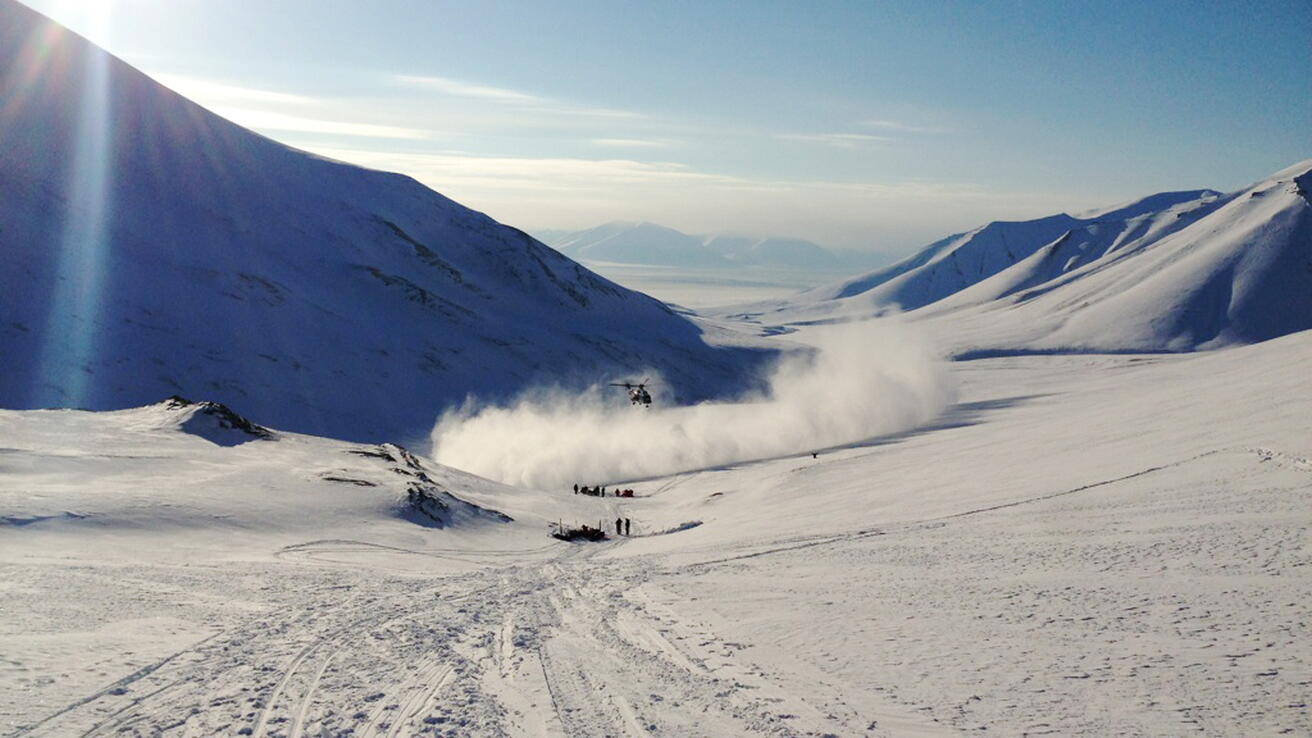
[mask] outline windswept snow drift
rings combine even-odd
[[[650,368],[661,372],[681,400],[695,401],[739,391],[767,350],[708,345],[703,328],[648,297],[605,280],[524,234],[447,199],[407,177],[355,167],[295,151],[215,116],[13,0],[0,1],[0,250],[6,262],[0,273],[0,407],[112,409],[145,404],[171,394],[211,398],[278,428],[371,442],[422,437],[440,411],[472,394],[496,400],[541,381],[581,387],[607,377]]]
[[[548,391],[530,392],[507,406],[468,405],[443,417],[433,430],[433,456],[442,463],[506,482],[547,488],[641,478],[768,457],[812,451],[912,428],[938,415],[955,397],[951,375],[921,334],[891,321],[843,326],[807,334],[816,352],[784,359],[772,370],[766,392],[733,403],[716,402],[687,407],[666,407],[658,400],[651,408],[631,407],[623,394],[601,386],[582,394]]]

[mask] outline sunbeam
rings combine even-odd
[[[67,216],[60,241],[57,274],[40,362],[44,383],[33,390],[37,404],[52,406],[80,406],[89,404],[105,261],[109,247],[109,226],[112,205],[108,186],[112,172],[112,138],[109,91],[109,54],[91,49],[82,59],[86,67],[79,108],[72,163],[67,173],[66,186]],[[108,9],[100,4],[87,6],[98,28],[108,28]]]

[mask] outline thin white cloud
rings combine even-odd
[[[157,81],[227,119],[246,127],[262,131],[309,133],[387,139],[420,140],[434,138],[431,132],[413,128],[379,124],[368,121],[352,120],[352,110],[346,109],[341,100],[314,97],[231,84],[222,81],[174,74],[156,74]],[[288,109],[295,112],[281,112]]]
[[[635,119],[644,116],[631,111],[575,104],[507,88],[491,86],[434,76],[397,75],[392,78],[394,82],[404,86],[436,92],[448,96],[512,106],[528,112],[572,116]]]
[[[343,121],[291,115],[271,111],[225,106],[215,106],[210,109],[225,118],[248,128],[265,131],[280,131],[391,139],[422,140],[434,137],[431,132],[416,129],[349,121]]]
[[[497,189],[543,191],[589,191],[608,192],[618,185],[634,186],[697,185],[722,191],[745,192],[824,192],[862,198],[910,198],[920,200],[934,200],[942,198],[972,199],[991,195],[978,185],[961,183],[910,181],[891,183],[863,183],[754,178],[699,171],[687,165],[675,162],[610,158],[606,159],[510,157],[486,156],[457,151],[444,151],[436,153],[408,153],[312,146],[307,148],[325,156],[374,168],[408,173],[440,190],[453,185],[493,186]]]
[[[577,106],[564,103],[554,104],[535,107],[534,112],[551,113],[562,115],[621,119],[640,119],[646,117],[642,114],[632,111],[616,109],[581,106]]]
[[[188,98],[207,106],[220,103],[235,104],[275,104],[302,106],[318,102],[313,98],[305,96],[229,84],[190,76],[170,74],[158,74],[153,77],[163,85]]]
[[[784,140],[814,143],[843,148],[855,148],[861,146],[885,143],[892,140],[888,137],[875,135],[854,133],[820,133],[818,134],[779,134],[775,137]]]
[[[403,85],[436,91],[448,95],[459,97],[481,99],[510,104],[523,105],[544,103],[544,99],[531,94],[509,89],[469,83],[442,77],[430,76],[398,75],[394,79]]]
[[[505,157],[473,155],[461,152],[419,153],[395,153],[354,149],[308,147],[316,153],[374,168],[406,172],[436,186],[468,185],[491,186],[501,190],[521,190],[530,192],[595,190],[602,191],[618,186],[628,186],[694,183],[722,187],[750,186],[753,181],[737,177],[696,171],[683,164],[673,162],[608,159]]]
[[[938,126],[920,126],[904,123],[899,121],[883,119],[873,119],[861,122],[864,126],[877,129],[902,133],[924,133],[928,134],[949,133],[950,129]]]
[[[669,148],[675,146],[676,142],[666,139],[643,139],[621,138],[597,138],[589,140],[591,144],[602,147],[623,148]]]

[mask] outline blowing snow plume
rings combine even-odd
[[[510,484],[542,488],[629,480],[809,451],[914,428],[943,411],[956,395],[949,371],[926,341],[901,324],[883,321],[816,330],[802,337],[816,350],[785,356],[771,371],[766,392],[731,403],[709,403],[680,407],[632,408],[625,396],[597,386],[581,394],[552,391],[529,392],[508,406],[466,406],[443,415],[432,432],[433,456],[439,462]]]

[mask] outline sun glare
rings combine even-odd
[[[42,354],[43,373],[49,381],[35,393],[43,406],[80,406],[90,404],[89,380],[96,351],[96,333],[108,243],[108,215],[111,211],[107,186],[111,173],[111,124],[109,90],[109,55],[93,50],[83,57],[86,68],[79,102],[73,162],[67,174],[65,189],[70,207],[60,240],[59,279]],[[110,2],[86,2],[78,3],[94,26],[107,32]]]

